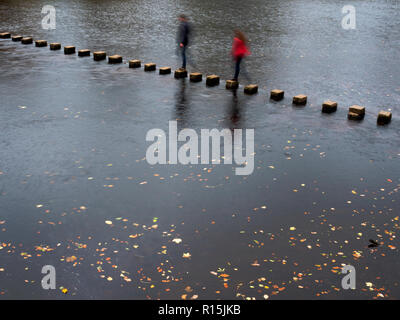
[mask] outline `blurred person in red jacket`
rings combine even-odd
[[[232,55],[235,62],[235,74],[233,79],[234,81],[238,81],[238,77],[240,72],[240,65],[244,57],[245,57],[251,54],[247,46],[247,39],[243,32],[239,31],[241,30],[236,29],[235,31],[234,29],[234,36],[232,48]]]

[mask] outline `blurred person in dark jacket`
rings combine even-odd
[[[192,28],[189,22],[187,17],[183,14],[181,14],[178,19],[179,19],[180,23],[178,31],[178,35],[177,40],[182,58],[182,69],[186,69],[187,59],[186,55],[187,53],[187,48],[189,44],[189,40],[191,36],[192,30]]]

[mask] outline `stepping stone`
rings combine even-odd
[[[64,46],[64,54],[74,54],[75,52],[75,46]]]
[[[385,125],[390,123],[392,118],[392,113],[387,111],[380,111],[377,118],[377,123],[380,125]]]
[[[139,60],[130,60],[129,63],[129,68],[140,68],[141,66],[141,61]]]
[[[162,75],[171,74],[171,68],[169,67],[162,67],[160,68],[159,69],[159,74]]]
[[[348,119],[351,120],[361,120],[364,118],[365,114],[365,107],[356,105],[352,105],[354,106],[349,107]]]
[[[36,40],[35,42],[35,46],[38,47],[46,47],[47,45],[47,41],[45,40]]]
[[[254,84],[250,84],[250,85],[245,86],[244,91],[245,94],[254,94],[258,92],[258,85]]]
[[[207,75],[206,81],[206,85],[209,86],[214,86],[219,85],[220,79],[221,78],[217,75],[209,75],[208,77]]]
[[[111,55],[113,56],[109,56],[108,61],[108,63],[112,64],[121,63],[123,62],[122,56],[118,55]]]
[[[3,33],[0,33],[0,38],[4,39],[11,38],[11,34],[7,32]]]
[[[271,90],[270,95],[270,99],[277,101],[279,101],[283,99],[284,97],[284,92],[283,90],[273,89],[275,90]]]
[[[23,37],[19,35],[12,36],[12,41],[17,42],[17,41],[21,41]]]
[[[187,70],[182,68],[178,68],[180,69],[175,70],[174,76],[176,79],[185,78],[187,77]]]
[[[325,113],[332,113],[337,111],[337,102],[335,102],[328,100],[329,101],[325,101],[322,105],[322,112]]]
[[[306,105],[307,101],[307,97],[308,96],[300,94],[302,95],[300,95],[294,96],[293,99],[293,104],[298,105]]]
[[[202,74],[200,73],[190,73],[190,81],[193,82],[201,82],[202,80]]]
[[[93,52],[93,58],[95,61],[99,61],[107,59],[106,58],[106,52],[104,51],[96,51],[98,52]]]
[[[237,89],[239,85],[239,82],[234,80],[226,80],[226,89]]]
[[[354,105],[349,107],[349,112],[351,112],[361,115],[365,115],[365,107],[363,106]]]
[[[32,37],[24,37],[21,39],[21,43],[24,44],[32,44],[33,42],[33,41]]]
[[[90,56],[90,50],[88,49],[82,49],[78,51],[78,56],[81,57]]]
[[[348,119],[351,120],[361,120],[365,117],[362,115],[360,115],[356,113],[350,112],[348,114]]]
[[[148,63],[144,65],[144,71],[155,71],[156,69],[156,64],[154,63]]]
[[[61,43],[50,43],[50,50],[60,50],[61,48]]]

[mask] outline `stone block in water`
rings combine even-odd
[[[183,68],[178,68],[180,69],[175,70],[174,76],[176,79],[185,78],[187,77],[187,70]]]
[[[348,114],[348,119],[351,120],[362,120],[364,117],[364,115],[360,115],[356,113],[350,112]]]
[[[155,71],[156,69],[156,64],[154,63],[148,63],[144,65],[144,71]]]
[[[35,46],[38,47],[46,47],[47,45],[47,41],[45,40],[36,40],[35,42]]]
[[[380,111],[377,118],[377,122],[379,125],[383,125],[388,124],[391,122],[392,117],[392,113],[387,111]]]
[[[365,114],[365,107],[356,105],[354,105],[349,107],[348,118],[350,120],[361,120],[364,118]]]
[[[200,73],[190,73],[190,81],[193,82],[201,82],[202,80],[202,74]]]
[[[19,35],[15,35],[11,37],[12,41],[17,42],[17,41],[21,41],[23,37]]]
[[[349,107],[348,118],[350,120],[361,120],[364,118],[365,114],[365,107],[356,105],[354,105]]]
[[[284,97],[284,92],[283,90],[273,89],[275,90],[271,90],[270,95],[270,99],[277,101],[279,101],[283,99]]]
[[[237,89],[239,86],[239,82],[234,80],[226,80],[226,89]]]
[[[7,32],[3,32],[5,33],[0,33],[0,38],[3,39],[11,38],[11,34]]]
[[[207,75],[206,81],[206,85],[209,86],[214,86],[219,85],[220,79],[221,78],[217,75],[209,75],[208,77]]]
[[[95,61],[99,61],[107,59],[106,58],[106,52],[104,51],[97,51],[93,53],[93,58]]]
[[[90,56],[90,50],[88,49],[82,49],[78,51],[78,56],[82,57],[89,56]]]
[[[298,95],[297,95],[293,97],[293,104],[298,105],[306,105],[307,101],[307,96],[302,94]]]
[[[349,107],[349,112],[350,112],[360,115],[364,116],[365,114],[365,107],[363,106],[354,105]]]
[[[322,112],[325,113],[332,113],[337,111],[337,102],[332,101],[328,100],[329,101],[325,101],[322,105]]]
[[[31,37],[24,37],[21,39],[21,43],[24,44],[32,44],[33,42],[33,38]]]
[[[254,94],[258,92],[258,85],[254,84],[250,84],[246,86],[245,85],[244,92],[246,94]]]
[[[75,52],[75,46],[64,46],[64,54],[74,54]]]
[[[141,66],[141,61],[139,60],[130,60],[129,63],[129,68],[140,68]]]
[[[50,50],[60,50],[61,48],[61,43],[50,43]]]
[[[110,64],[121,63],[123,62],[122,56],[118,55],[111,55],[113,56],[109,56],[108,61]]]
[[[160,68],[159,69],[159,74],[162,75],[171,74],[171,68],[169,67],[162,67]]]

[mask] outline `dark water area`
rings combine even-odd
[[[398,1],[237,1],[0,1],[0,30],[87,49],[122,55],[125,63],[113,65],[34,46],[0,39],[0,270],[0,299],[67,299],[71,298],[146,299],[400,299],[398,246],[400,172],[399,168],[400,36]],[[158,128],[168,131],[168,121],[177,119],[179,129],[255,129],[255,171],[249,176],[235,175],[236,165],[149,165],[145,157],[149,143],[144,139],[148,130]],[[176,68],[180,63],[175,55],[177,15],[183,12],[190,17],[196,33],[190,51],[196,65],[188,70],[221,75],[221,85],[210,88],[200,84],[127,67],[129,58]],[[259,93],[253,96],[244,95],[242,85],[236,94],[225,89],[224,80],[231,78],[233,70],[229,55],[234,27],[242,28],[249,37],[252,55],[246,59],[246,67],[252,82],[259,84]],[[353,4],[357,10],[357,27],[354,31],[341,29],[342,6]],[[57,9],[57,30],[43,30],[41,8],[52,3]],[[57,270],[57,290],[43,290],[41,268],[52,264]],[[355,290],[344,290],[341,285],[343,265],[354,265],[358,284]],[[366,117],[361,123],[347,120],[347,107],[354,104],[366,106]],[[376,126],[378,110],[392,110],[393,118],[389,126]],[[331,115],[321,114],[321,103],[329,99],[339,102],[338,111]],[[275,88],[285,89],[285,100],[278,102],[269,101],[269,91]],[[309,95],[306,107],[293,107],[291,97],[301,93]],[[371,239],[379,243],[378,247],[369,247]]]

